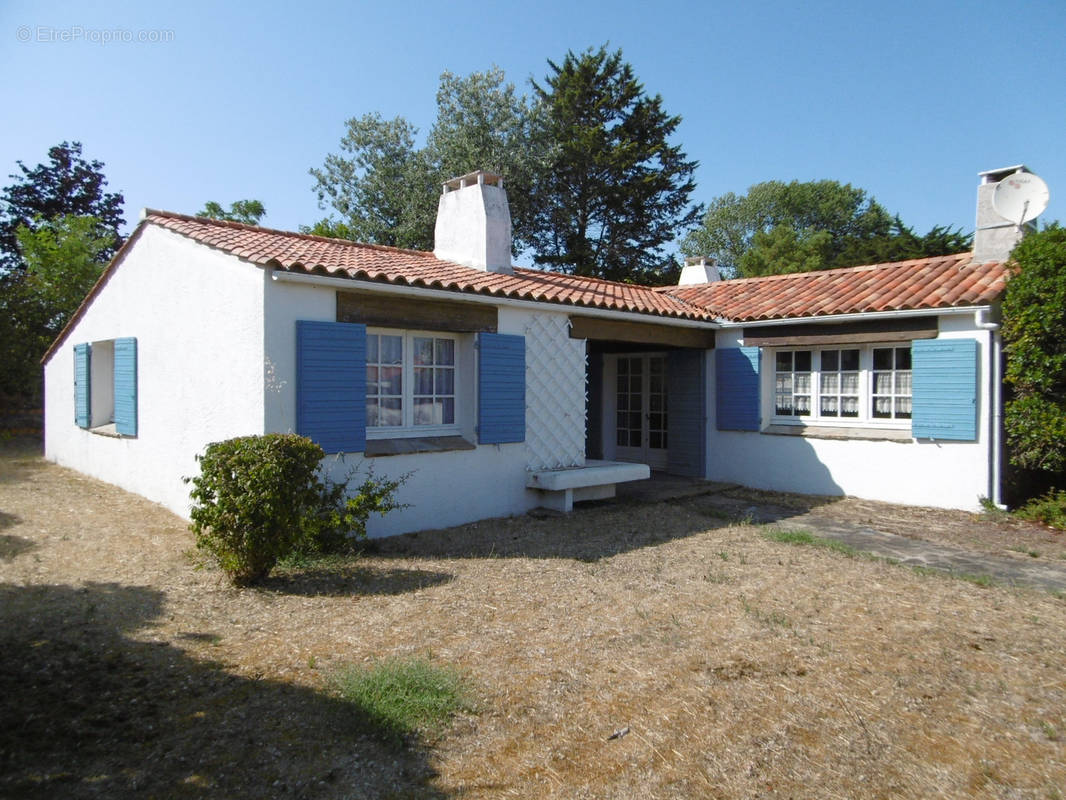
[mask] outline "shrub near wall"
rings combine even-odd
[[[294,553],[338,549],[355,538],[365,537],[365,523],[371,512],[384,514],[395,508],[394,493],[403,480],[378,480],[369,474],[352,497],[348,496],[348,480],[338,485],[321,479],[318,468],[325,452],[308,438],[292,434],[270,434],[235,438],[209,445],[199,459],[201,475],[191,478],[192,525],[198,549],[209,554],[237,585],[253,583],[265,577],[280,559]]]

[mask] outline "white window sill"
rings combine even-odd
[[[450,435],[446,436],[401,437],[393,438],[368,438],[364,455],[368,457],[380,457],[418,453],[460,451],[477,449],[475,445],[459,435]]]
[[[772,424],[762,429],[761,433],[772,435],[799,436],[809,438],[844,440],[861,440],[911,442],[913,438],[909,429],[870,428],[858,426],[845,427],[786,424]]]
[[[123,438],[123,435],[118,432],[115,423],[110,423],[108,424],[86,429],[91,433],[112,438]]]

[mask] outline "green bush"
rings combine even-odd
[[[1042,496],[1031,500],[1015,512],[1018,517],[1032,521],[1039,522],[1059,530],[1066,530],[1066,490],[1051,490]]]
[[[325,452],[308,438],[292,434],[268,434],[235,438],[210,444],[199,458],[201,474],[185,481],[193,483],[191,520],[197,548],[211,556],[238,586],[253,583],[265,577],[280,559],[296,553],[318,553],[349,547],[352,540],[365,537],[365,523],[371,512],[384,514],[395,508],[394,493],[404,480],[379,480],[369,473],[354,495],[348,497],[348,487],[354,473],[338,484],[322,478],[318,469]]]

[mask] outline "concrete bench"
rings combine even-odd
[[[542,499],[541,506],[565,512],[572,511],[574,501],[614,498],[616,483],[646,479],[650,477],[649,465],[620,462],[589,460],[584,466],[531,472],[527,479],[527,487],[539,491]]]

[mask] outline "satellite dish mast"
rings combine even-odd
[[[1032,173],[1019,170],[999,181],[993,191],[992,204],[996,213],[1020,227],[1038,217],[1048,206],[1050,194],[1047,184],[1038,176]]]

